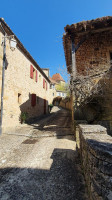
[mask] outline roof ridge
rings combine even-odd
[[[53,75],[52,78],[53,80],[58,81],[64,81],[65,83],[65,81],[60,74],[61,73],[57,73]]]

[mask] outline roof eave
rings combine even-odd
[[[17,42],[17,45],[23,52],[28,58],[32,63],[32,64],[36,65],[35,66],[47,80],[50,84],[50,81],[43,71],[39,66],[32,56],[30,54],[23,45],[14,33],[2,18],[0,18],[0,22],[2,23],[4,29],[8,35],[14,35],[15,38]]]
[[[71,39],[76,36],[81,37],[79,36],[84,36],[88,34],[92,35],[92,34],[100,32],[108,31],[112,31],[112,17],[104,17],[103,19],[107,22],[105,26],[104,24],[101,20],[100,22],[100,26],[95,26],[95,28],[93,27],[89,29],[87,29],[89,28],[85,26],[84,25],[82,29],[78,29],[77,31],[76,26],[77,24],[86,23],[84,22],[78,23],[76,24],[68,25],[63,29],[65,29],[65,33],[63,35],[63,43],[65,55],[66,64],[68,73],[71,73],[72,69],[71,57],[70,53],[71,43]],[[91,21],[86,21],[90,23],[94,22],[95,24],[95,20],[89,20]],[[96,20],[100,20],[100,18],[96,19]]]

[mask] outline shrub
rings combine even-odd
[[[26,112],[21,112],[20,117],[20,119],[21,123],[25,123],[28,117],[28,113]]]

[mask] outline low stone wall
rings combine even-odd
[[[60,102],[59,106],[60,106],[69,110],[70,110],[74,109],[72,107],[72,98],[68,98],[66,99],[62,99]]]
[[[80,154],[82,165],[83,170],[88,190],[90,200],[112,200],[112,137],[108,135],[107,134],[106,128],[103,127],[99,125],[79,125],[79,126],[76,130],[76,136],[77,148]]]

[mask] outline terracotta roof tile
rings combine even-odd
[[[65,82],[61,75],[58,73],[57,73],[53,75],[52,78],[52,79],[56,81],[56,82],[61,81]]]
[[[51,83],[56,84],[58,83],[50,77],[49,78],[51,82]]]
[[[103,17],[95,19],[84,21],[79,22],[71,25],[67,25],[64,29],[65,29],[65,32],[73,33],[75,34],[84,33],[88,31],[97,30],[105,28],[109,28],[112,27],[112,16],[105,16],[107,17]]]

